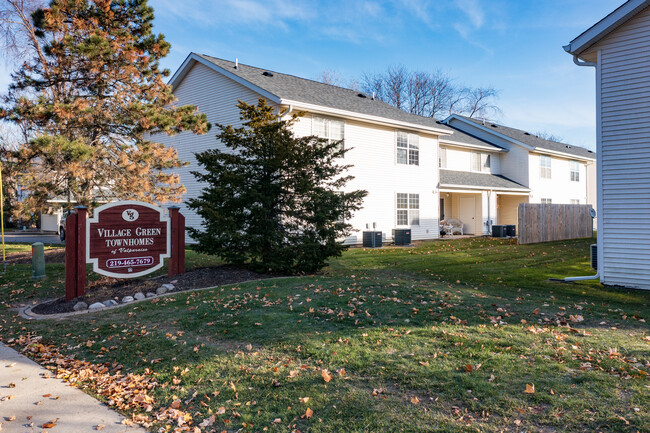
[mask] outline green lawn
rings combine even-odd
[[[203,424],[199,431],[405,432],[439,431],[460,432],[650,431],[650,329],[650,293],[603,287],[596,280],[570,284],[549,282],[547,278],[593,274],[587,259],[591,239],[522,246],[508,240],[475,239],[421,244],[415,248],[348,251],[321,275],[260,281],[183,294],[64,321],[27,321],[18,317],[10,307],[63,294],[62,265],[48,265],[48,279],[32,282],[30,265],[10,266],[0,282],[0,335],[3,341],[43,337],[34,351],[51,344],[64,355],[73,355],[97,369],[106,364],[109,376],[118,370],[136,382],[141,375],[158,383],[146,392],[153,400],[131,414],[157,431],[160,426],[179,429],[177,418],[181,414],[188,430]],[[189,267],[209,265],[214,259],[188,251]],[[79,381],[93,393],[105,395],[92,376]]]

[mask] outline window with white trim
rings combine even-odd
[[[541,203],[542,204],[552,204],[552,199],[550,198],[542,198],[540,199]]]
[[[419,165],[419,136],[416,134],[412,134],[401,131],[396,131],[396,160],[398,164],[411,165]]]
[[[491,155],[485,153],[475,152],[471,152],[471,171],[478,172],[490,172],[491,160]]]
[[[328,143],[336,142],[340,141],[339,148],[344,150],[344,122],[340,120],[336,120],[332,119],[315,116],[312,117],[312,134],[320,138],[328,140]]]
[[[577,161],[572,160],[571,162],[570,160],[570,180],[572,181],[579,182],[580,178],[580,163]]]
[[[440,148],[439,149],[439,153],[438,158],[439,168],[443,168],[443,169],[447,168],[447,149],[442,147]]]
[[[420,224],[419,217],[419,194],[396,193],[396,222],[397,226],[407,226],[418,225]]]
[[[540,178],[550,179],[551,177],[551,157],[549,156],[544,155],[540,155]]]
[[[580,200],[578,199],[570,199],[570,204],[580,204]]]

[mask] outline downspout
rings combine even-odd
[[[281,111],[281,106],[278,106],[278,112],[277,117],[280,118],[290,114],[293,110],[293,107],[290,103],[288,106],[287,112],[286,110],[283,114]]]
[[[567,277],[558,281],[569,282],[577,281],[592,280],[599,279],[599,269],[596,274],[591,276]],[[573,61],[577,66],[584,67],[596,67],[597,63],[593,62],[589,62],[580,60],[578,56],[574,54],[573,57]],[[601,265],[599,262],[598,264],[599,268]]]

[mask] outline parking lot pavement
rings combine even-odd
[[[30,243],[41,242],[45,244],[64,244],[64,242],[60,241],[59,236],[54,233],[47,233],[29,232],[25,233],[5,232],[5,243]]]

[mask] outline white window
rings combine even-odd
[[[336,120],[314,116],[312,123],[312,134],[320,138],[328,139],[328,143],[340,142],[340,149],[344,149],[344,121]]]
[[[552,204],[552,199],[550,198],[541,198],[541,204]]]
[[[471,171],[478,172],[490,172],[491,160],[491,155],[485,153],[473,152],[471,154]]]
[[[541,155],[540,158],[540,177],[543,178],[550,179],[551,177],[551,157],[549,156]]]
[[[396,149],[397,155],[396,159],[398,164],[413,165],[419,165],[419,136],[416,134],[410,134],[401,131],[397,131],[396,136]]]
[[[419,225],[419,194],[396,193],[396,222],[397,226]]]
[[[439,156],[438,160],[439,164],[439,168],[447,168],[447,150],[448,149],[440,147],[442,148],[439,148]]]
[[[580,200],[578,199],[570,199],[570,204],[580,204]]]
[[[570,161],[570,180],[572,181],[579,182],[580,169],[580,165],[578,161]]]

